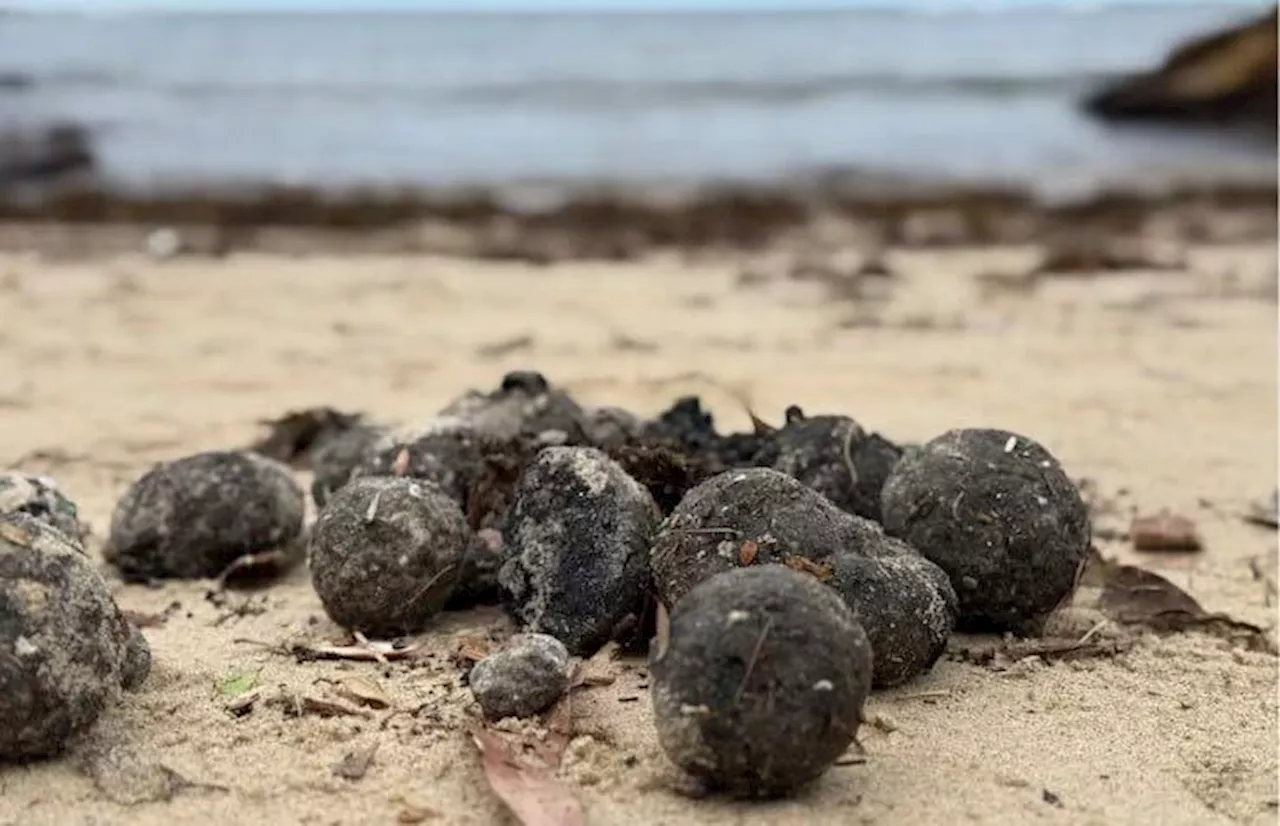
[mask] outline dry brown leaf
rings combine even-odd
[[[460,663],[465,666],[484,660],[490,653],[490,641],[480,637],[465,637],[460,641],[456,656]]]
[[[1091,548],[1073,604],[1077,607],[1094,608],[1121,626],[1137,627],[1160,633],[1173,633],[1194,630],[1231,640],[1251,650],[1276,653],[1276,643],[1268,632],[1257,626],[1234,619],[1224,614],[1206,612],[1193,597],[1160,575],[1144,569],[1105,559],[1096,549]]]
[[[547,769],[520,760],[513,752],[506,740],[486,728],[478,727],[472,730],[472,737],[481,753],[485,775],[493,791],[524,826],[583,826],[584,822],[581,805],[566,786]]]
[[[380,685],[375,679],[359,676],[351,676],[343,679],[334,692],[340,696],[357,704],[380,710],[392,707],[392,702]]]
[[[759,548],[758,544],[752,540],[745,540],[739,549],[738,560],[740,566],[750,566],[755,560],[758,554]]]
[[[545,764],[553,769],[559,767],[569,743],[573,736],[573,728],[571,698],[572,692],[564,696],[545,716],[546,736],[534,744],[534,751]]]
[[[808,574],[823,582],[830,580],[833,575],[832,569],[805,557],[793,555],[785,558],[782,563],[787,567],[795,571]]]

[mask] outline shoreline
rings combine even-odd
[[[298,244],[320,251],[420,252],[482,258],[539,260],[630,259],[656,250],[762,250],[794,237],[810,237],[834,226],[876,247],[951,247],[1029,244],[1066,232],[1112,238],[1152,235],[1204,244],[1268,241],[1276,238],[1277,184],[1192,182],[1158,188],[1115,185],[1074,199],[1051,200],[1024,186],[925,184],[864,179],[852,183],[835,177],[776,184],[716,184],[699,187],[502,187],[455,189],[404,188],[333,190],[280,187],[172,190],[164,193],[128,193],[91,184],[58,187],[28,194],[0,192],[0,250],[43,250],[49,237],[61,251],[97,252],[138,249],[155,230],[170,229],[181,252],[221,255],[233,250],[286,251]]]

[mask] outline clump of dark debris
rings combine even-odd
[[[797,791],[824,773],[855,740],[872,677],[872,649],[857,618],[835,593],[812,577],[774,564],[720,573],[695,588],[671,613],[669,641],[652,656],[652,702],[660,746],[674,763],[711,789],[748,797],[780,797]]]
[[[112,519],[106,556],[127,582],[180,577],[188,579],[217,577],[240,558],[295,545],[302,533],[305,505],[303,492],[284,465],[249,451],[210,451],[157,465],[135,482],[117,504]]]
[[[0,761],[29,759],[54,755],[64,750],[72,739],[88,730],[121,689],[136,689],[147,677],[151,668],[150,648],[140,632],[131,625],[115,604],[103,579],[78,542],[42,518],[23,512],[0,515]]]

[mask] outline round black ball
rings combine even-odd
[[[121,498],[114,511],[106,556],[126,581],[143,581],[151,579],[216,577],[240,556],[281,548],[294,542],[302,532],[305,504],[303,492],[284,465],[254,453],[242,451],[212,451],[157,465],[134,483]]]
[[[694,589],[671,613],[669,642],[651,664],[654,716],[660,745],[674,763],[711,788],[742,796],[775,797],[789,794],[818,778],[854,741],[872,676],[872,655],[868,639],[854,615],[835,593],[809,576],[778,566],[764,566],[721,573]]]
[[[1070,596],[1092,538],[1087,506],[1057,460],[1041,444],[1019,434],[993,429],[957,429],[944,434],[902,457],[886,482],[882,502],[885,530],[910,544],[948,573],[960,602],[960,623],[965,627],[1017,631],[1039,621]]]
[[[319,514],[310,538],[310,566],[313,585],[329,617],[345,628],[376,636],[391,636],[419,631],[441,610],[454,591],[472,544],[477,541],[457,504],[431,483],[402,477],[358,477],[337,491]]]

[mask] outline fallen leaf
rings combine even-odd
[[[1163,511],[1157,514],[1135,517],[1131,525],[1130,533],[1134,547],[1138,551],[1192,552],[1202,550],[1203,545],[1194,522],[1186,517]]]
[[[1075,607],[1094,608],[1119,625],[1140,628],[1158,633],[1175,633],[1192,630],[1220,637],[1242,645],[1251,650],[1276,653],[1277,647],[1270,634],[1260,627],[1234,619],[1225,614],[1206,612],[1193,597],[1163,577],[1151,571],[1105,559],[1095,548],[1090,548],[1073,603]]]
[[[480,637],[465,637],[460,641],[456,656],[460,663],[465,666],[478,662],[486,658],[490,652],[490,645],[488,640]]]
[[[739,549],[738,557],[739,565],[744,567],[752,564],[755,560],[758,554],[759,548],[758,544],[752,540],[745,540]]]
[[[390,708],[392,703],[378,682],[370,678],[358,676],[344,678],[336,689],[338,695],[357,704],[380,710]]]
[[[372,764],[379,745],[375,744],[363,750],[346,754],[332,769],[333,775],[347,780],[356,781],[361,779],[367,774]]]
[[[584,822],[580,804],[567,787],[563,784],[546,768],[533,765],[516,757],[507,741],[488,729],[478,727],[472,730],[472,737],[481,753],[486,778],[493,791],[524,826],[582,826]]]
[[[793,555],[784,558],[783,563],[786,567],[798,572],[808,574],[823,582],[829,581],[833,575],[832,569],[805,557]]]
[[[547,714],[544,721],[547,731],[545,737],[534,744],[534,751],[545,764],[554,769],[561,764],[564,754],[573,735],[572,708],[571,709],[572,693],[564,695]]]
[[[217,689],[219,694],[226,698],[233,698],[246,693],[255,688],[258,683],[258,672],[240,671],[234,671],[217,682]]]

